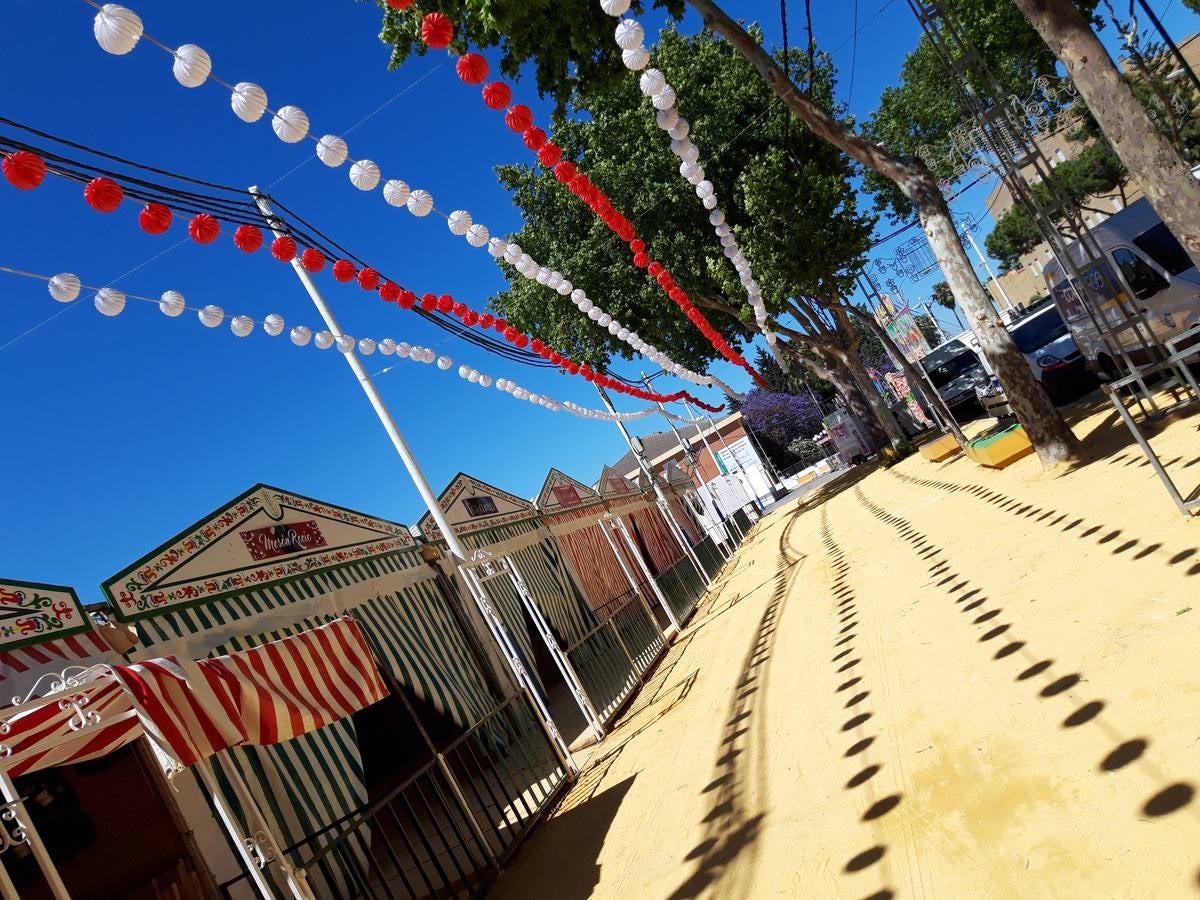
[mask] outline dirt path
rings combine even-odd
[[[1132,452],[1119,452],[1064,477],[1041,474],[1031,459],[1002,472],[984,471],[963,460],[936,467],[917,458],[857,480],[845,479],[760,523],[725,576],[553,818],[541,826],[495,887],[493,898],[738,898],[1151,898],[1200,896],[1200,661],[1200,522],[1182,522]],[[1181,447],[1195,444],[1194,424],[1165,435]]]

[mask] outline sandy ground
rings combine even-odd
[[[1153,898],[1200,897],[1200,591],[1200,521],[1183,521],[1112,413],[1097,404],[1075,430],[1088,441],[1090,462],[1070,472],[1045,474],[1032,456],[1003,471],[983,470],[964,458],[934,466],[917,456],[888,471],[854,472],[762,520],[615,730],[591,752],[586,769],[555,815],[540,826],[497,883],[492,898],[932,898]],[[1194,418],[1174,423],[1154,440],[1186,491],[1200,484],[1200,443]]]

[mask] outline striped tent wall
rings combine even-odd
[[[662,513],[656,506],[644,505],[631,511],[628,516],[636,525],[644,541],[654,567],[658,571],[663,571],[682,558],[684,552]]]
[[[555,513],[545,518],[557,544],[561,547],[565,557],[579,580],[579,585],[594,610],[598,610],[613,600],[630,592],[630,584],[598,521],[605,511],[602,505],[594,504],[588,507]],[[628,562],[636,580],[640,574],[635,562]],[[619,547],[622,541],[618,535],[613,536]]]
[[[495,527],[486,531],[462,536],[463,543],[472,550],[504,543],[516,544],[516,549],[505,550],[515,561],[536,604],[561,639],[569,645],[580,639],[597,624],[595,614],[584,599],[570,574],[554,541],[534,518]],[[509,611],[517,611],[513,621],[506,617],[510,627],[523,620],[519,615],[520,599],[508,579],[496,579],[487,583],[488,595]],[[522,648],[532,659],[527,633]],[[517,632],[526,632],[523,626]]]

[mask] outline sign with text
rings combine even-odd
[[[265,560],[326,546],[326,541],[315,521],[310,520],[292,523],[274,525],[238,532],[253,558],[257,561]]]
[[[69,636],[91,630],[91,625],[73,589],[69,587],[0,579],[0,653],[19,647]]]

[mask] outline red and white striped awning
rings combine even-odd
[[[320,627],[245,651],[194,662],[169,657],[116,666],[95,680],[0,713],[0,764],[11,776],[101,756],[147,733],[183,767],[238,744],[274,744],[333,723],[387,696],[387,690],[359,624],[346,616]]]

